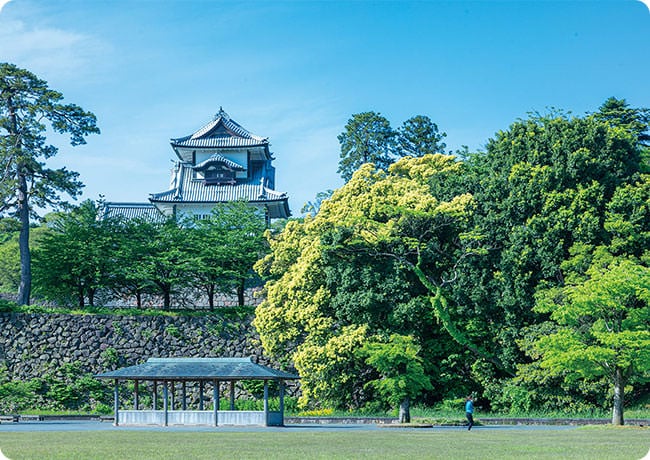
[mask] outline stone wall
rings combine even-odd
[[[139,364],[151,357],[251,357],[260,364],[275,366],[263,357],[257,334],[251,324],[252,316],[239,320],[231,320],[218,315],[203,317],[130,316],[98,315],[34,314],[0,313],[0,364],[5,364],[8,379],[25,380],[40,376],[67,363],[79,362],[85,372],[98,373],[129,365]]]

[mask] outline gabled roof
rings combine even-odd
[[[145,363],[95,375],[99,378],[125,380],[205,380],[211,379],[222,380],[290,380],[299,379],[299,376],[254,363],[251,358],[149,358]]]
[[[193,134],[179,138],[171,139],[171,147],[206,148],[224,148],[243,147],[268,146],[268,138],[264,138],[251,133],[229,117],[229,116],[221,107],[219,111],[215,116],[213,120],[205,125]]]
[[[219,154],[213,154],[211,157],[205,160],[194,166],[194,169],[200,171],[205,168],[212,164],[220,163],[224,164],[231,169],[237,171],[244,171],[245,169],[244,167],[230,160]]]
[[[164,221],[166,217],[151,203],[115,202],[106,202],[103,211],[101,215],[101,219],[122,217],[129,220],[134,219],[144,219],[155,222]]]

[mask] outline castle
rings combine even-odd
[[[156,220],[167,217],[202,217],[208,215],[216,203],[242,200],[262,209],[268,224],[271,219],[290,217],[287,193],[275,191],[275,169],[272,163],[273,157],[270,151],[268,138],[257,136],[242,127],[221,108],[211,121],[192,134],[183,137],[171,139],[171,146],[178,158],[172,171],[169,189],[163,192],[150,194],[148,203],[129,203],[107,202],[103,217],[119,215],[128,218],[148,218]]]

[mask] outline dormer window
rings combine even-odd
[[[205,185],[216,185],[235,184],[235,171],[228,168],[222,164],[220,165],[213,165],[204,170],[204,175]]]
[[[245,168],[238,164],[218,154],[214,154],[209,158],[193,167],[193,170],[203,175],[205,185],[221,185],[236,184],[236,171],[245,171]]]

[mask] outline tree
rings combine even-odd
[[[189,231],[178,223],[175,218],[172,217],[161,223],[155,222],[148,225],[150,232],[146,238],[140,260],[131,260],[131,268],[134,272],[133,278],[143,280],[154,285],[162,296],[164,309],[168,309],[171,305],[172,292],[186,289],[191,282],[193,260],[192,255],[194,251],[192,247]]]
[[[536,345],[537,352],[541,354],[541,366],[556,374],[564,375],[566,379],[588,379],[605,375],[613,386],[612,424],[621,426],[624,422],[623,412],[625,386],[632,377],[650,379],[650,269],[630,260],[621,259],[594,264],[588,272],[589,279],[579,284],[567,286],[560,291],[554,291],[538,298],[536,310],[543,313],[549,313],[558,326],[556,331],[539,339]]]
[[[31,255],[29,245],[29,231],[30,215],[34,213],[36,207],[52,206],[58,207],[66,203],[60,199],[60,191],[76,198],[83,184],[78,179],[78,174],[64,168],[48,169],[43,161],[55,155],[58,150],[55,146],[46,144],[44,119],[48,121],[52,130],[61,134],[69,133],[72,146],[85,144],[85,136],[92,133],[99,133],[94,115],[73,104],[61,104],[64,95],[47,87],[47,83],[28,71],[3,62],[0,66],[0,194],[3,203],[0,207],[0,212],[9,211],[19,219],[21,226],[19,241],[21,277],[17,300],[19,304],[29,304],[31,291]]]
[[[254,263],[262,257],[267,247],[264,236],[265,228],[265,220],[259,209],[244,202],[230,202],[216,205],[207,219],[200,219],[185,223],[191,235],[191,245],[194,249],[194,259],[192,272],[207,294],[210,308],[214,307],[214,292],[237,293],[239,306],[243,306],[245,282],[255,274],[252,270]]]
[[[584,117],[570,117],[562,113],[552,112],[547,115],[534,114],[527,119],[518,121],[488,141],[486,151],[473,154],[466,163],[465,183],[456,186],[472,193],[476,204],[473,223],[484,237],[485,245],[489,250],[485,257],[464,259],[459,268],[459,279],[450,288],[448,299],[458,313],[458,322],[473,324],[478,338],[495,339],[495,351],[509,369],[528,359],[517,345],[526,333],[525,327],[542,322],[544,318],[533,310],[535,292],[541,287],[562,286],[568,273],[560,268],[579,244],[592,248],[608,243],[610,238],[604,227],[608,205],[619,188],[639,181],[643,163],[637,134],[620,126],[592,115]],[[486,322],[477,322],[474,318],[491,318]]]
[[[378,371],[381,377],[366,384],[372,387],[393,406],[399,405],[399,423],[410,423],[410,401],[424,390],[430,390],[432,387],[429,379],[425,374],[422,364],[422,359],[419,355],[420,347],[414,343],[414,337],[392,334],[387,341],[383,340],[378,340],[366,342],[359,352],[363,356],[368,364]]]
[[[445,154],[446,143],[442,142],[447,133],[439,132],[438,127],[428,116],[418,115],[405,121],[398,131],[397,138],[397,142],[401,156],[410,156],[417,157],[429,154]]]
[[[338,135],[341,150],[338,172],[345,181],[349,181],[353,174],[363,163],[374,163],[378,168],[386,170],[393,161],[395,156],[394,152],[396,132],[391,128],[389,121],[379,113],[373,112],[363,112],[354,115],[348,120],[344,132]]]
[[[614,97],[610,97],[599,107],[599,111],[593,114],[594,118],[601,121],[609,122],[616,126],[620,126],[636,135],[639,143],[645,147],[650,147],[650,133],[648,133],[650,122],[650,109],[644,108],[631,108],[625,99],[618,99]]]
[[[445,315],[441,290],[455,278],[455,266],[477,239],[465,227],[473,203],[469,195],[458,195],[449,200],[440,200],[431,195],[429,185],[434,176],[460,170],[454,158],[440,155],[426,155],[420,158],[404,158],[391,165],[387,172],[368,164],[363,165],[344,186],[324,202],[317,216],[305,218],[304,222],[290,222],[281,234],[270,240],[272,253],[255,266],[266,278],[266,299],[256,310],[255,324],[266,352],[285,361],[293,360],[303,379],[303,404],[327,401],[338,407],[353,407],[366,401],[359,389],[377,376],[371,365],[362,363],[354,352],[355,344],[363,343],[363,330],[370,335],[414,334],[426,353],[427,373],[443,374],[443,360],[450,354],[447,334],[451,329],[456,337],[464,338],[464,331]],[[433,310],[441,321],[439,326],[434,320]],[[462,346],[472,343],[468,338]]]
[[[113,255],[115,263],[109,287],[114,295],[128,299],[135,296],[137,308],[143,307],[143,295],[154,293],[157,288],[151,280],[147,270],[142,270],[141,263],[152,251],[152,240],[157,233],[160,222],[144,218],[123,220],[120,226],[118,236],[120,240],[117,249]]]
[[[115,270],[115,254],[119,244],[120,227],[118,222],[110,218],[98,219],[99,210],[102,204],[87,200],[70,212],[49,215],[48,222],[49,231],[42,236],[39,247],[34,251],[34,278],[36,291],[45,298],[65,303],[75,299],[80,308],[85,307],[87,301],[90,306],[94,306],[97,291],[108,286]]]

